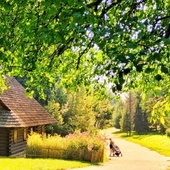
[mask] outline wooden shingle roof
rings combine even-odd
[[[6,77],[6,82],[8,86],[10,86],[11,87],[2,94],[0,94],[0,106],[1,104],[0,111],[0,127],[27,127],[40,125],[44,125],[54,123],[57,121],[33,98],[29,98],[25,96],[25,90],[23,86],[14,78],[8,77]]]

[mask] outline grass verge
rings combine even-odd
[[[20,158],[0,158],[0,170],[36,170],[64,170],[72,168],[87,167],[85,166],[95,165],[93,164],[88,162],[74,161],[67,160],[53,159],[38,159]]]
[[[134,134],[131,136],[127,136],[126,133],[117,132],[113,133],[117,136],[118,136],[125,139],[126,140],[139,144],[146,147],[159,153],[165,156],[170,156],[170,138],[165,135],[155,134],[151,133],[151,134],[140,135]]]

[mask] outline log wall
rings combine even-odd
[[[9,130],[6,128],[0,128],[0,156],[8,156],[9,154]]]
[[[38,126],[25,128],[0,128],[0,156],[7,156],[14,155],[18,153],[22,152],[26,150],[27,139],[28,133],[29,135],[32,129],[34,133],[35,132],[36,132],[41,134],[45,132],[45,127],[43,124],[42,126]]]
[[[23,152],[26,148],[26,140],[24,138],[24,128],[13,128],[15,129],[11,129],[9,134],[10,138],[9,143],[9,154],[12,155],[16,154],[20,152]],[[14,137],[14,130],[17,130],[17,139],[15,142]]]

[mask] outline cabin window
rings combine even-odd
[[[18,130],[14,129],[13,139],[14,143],[17,142],[17,131]]]
[[[28,139],[27,138],[27,130],[28,129],[24,128],[24,140]]]

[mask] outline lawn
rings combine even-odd
[[[0,158],[0,170],[64,170],[70,168],[74,168],[83,167],[87,166],[92,165],[92,164],[88,162],[74,161],[65,160],[53,159],[37,159],[19,158]]]
[[[165,135],[155,134],[140,135],[134,134],[131,136],[130,137],[128,136],[124,133],[117,132],[115,133],[114,134],[123,138],[126,140],[131,141],[135,143],[139,144],[157,152],[165,156],[170,156],[170,138]]]

